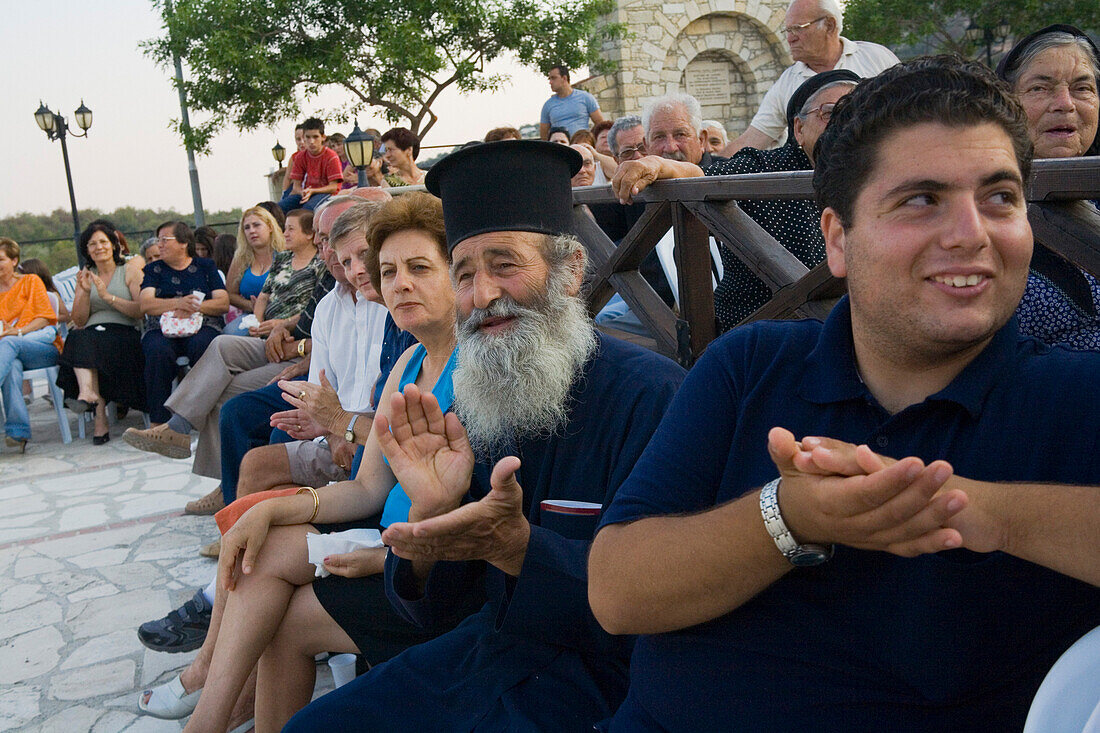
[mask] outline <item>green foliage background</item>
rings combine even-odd
[[[10,237],[21,245],[21,259],[40,258],[55,273],[75,265],[77,261],[75,248],[72,238],[72,218],[69,210],[59,208],[48,214],[34,214],[23,212],[0,219],[0,236]],[[139,209],[132,207],[122,207],[110,212],[93,209],[81,209],[79,215],[82,227],[98,218],[106,218],[114,223],[126,236],[132,252],[136,252],[144,238],[150,235],[155,226],[174,218],[191,224],[194,212],[185,213],[164,209]],[[220,232],[235,233],[243,209],[206,213],[206,221]]]
[[[902,57],[931,52],[955,52],[968,57],[976,57],[985,46],[966,41],[962,34],[971,22],[980,27],[992,28],[1005,21],[1012,28],[1007,51],[1013,38],[1019,38],[1053,23],[1067,23],[1094,33],[1100,28],[1100,0],[849,0],[846,6],[844,35],[849,38],[876,42],[892,48]],[[907,55],[902,47],[908,47],[913,50]],[[999,59],[995,48],[994,63]]]
[[[176,127],[188,146],[205,153],[213,133],[228,126],[248,131],[300,116],[302,104],[326,87],[340,87],[347,93],[349,102],[339,109],[316,111],[321,118],[344,125],[360,110],[377,107],[389,121],[407,126],[423,138],[438,118],[431,108],[440,93],[452,85],[464,93],[500,90],[508,80],[507,75],[486,73],[486,65],[510,52],[523,64],[544,70],[559,62],[601,73],[615,65],[599,53],[605,40],[624,36],[625,28],[602,17],[615,8],[614,0],[293,0],[152,0],[165,18],[165,34],[143,44],[147,54],[169,68],[176,53],[187,66],[183,87],[194,115],[189,130],[177,121]]]

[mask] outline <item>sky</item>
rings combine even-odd
[[[7,142],[5,146],[9,174],[0,178],[0,218],[21,212],[44,213],[69,206],[61,147],[38,128],[33,116],[41,101],[68,120],[71,131],[80,132],[72,113],[83,101],[94,113],[88,139],[67,138],[77,206],[110,211],[122,206],[193,211],[186,153],[169,123],[180,114],[178,95],[171,83],[173,69],[158,67],[140,51],[137,44],[162,32],[160,19],[149,0],[55,0],[45,3],[4,1],[4,18],[0,26],[0,48],[6,72],[0,76],[0,134]],[[214,138],[210,154],[197,159],[204,209],[214,211],[250,206],[269,197],[264,175],[277,167],[270,151],[276,141],[293,151],[293,119],[274,128],[242,133],[229,128]],[[510,73],[513,84],[494,94],[462,96],[451,87],[433,107],[440,119],[424,141],[424,145],[452,145],[480,138],[493,126],[537,123],[542,102],[551,94],[545,76],[514,63],[500,62],[489,70]],[[302,104],[304,114],[347,101],[346,93],[327,89],[322,99]],[[359,116],[360,127],[390,128],[382,117]],[[439,151],[427,149],[420,156],[431,157]]]

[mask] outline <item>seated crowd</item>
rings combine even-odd
[[[420,171],[420,141],[410,130],[370,131],[379,152],[361,189],[339,138],[313,117],[300,125],[282,199],[245,210],[231,258],[222,237],[167,221],[134,257],[109,221],[86,228],[67,339],[43,277],[20,274],[18,244],[0,237],[0,375],[9,445],[25,446],[30,431],[21,391],[23,370],[56,364],[71,408],[95,413],[95,443],[109,441],[106,403],[147,412],[154,426],[124,432],[128,444],[173,458],[194,458],[192,471],[221,483],[185,511],[215,517],[222,538],[201,552],[218,560],[216,572],[183,606],[138,628],[143,645],[162,652],[199,651],[179,676],[141,693],[137,706],[152,717],[187,720],[187,731],[440,730],[730,730],[905,731],[1020,730],[1042,678],[1063,651],[1100,621],[1100,452],[1088,436],[1100,358],[1100,282],[1031,238],[1025,193],[1033,159],[1096,155],[1100,51],[1078,28],[1056,24],[1020,39],[995,70],[947,55],[899,62],[887,48],[841,39],[842,13],[832,0],[793,0],[784,27],[795,58],[744,133],[734,139],[686,93],[654,98],[637,114],[606,121],[554,65],[538,142],[504,126]],[[598,330],[597,322],[630,332],[640,323],[619,298],[593,320],[583,301],[588,253],[573,233],[572,187],[609,183],[619,203],[589,207],[608,238],[618,243],[644,211],[634,198],[658,179],[812,170],[815,199],[739,201],[754,224],[810,269],[823,263],[848,289],[825,321],[750,321],[772,292],[727,245],[713,240],[715,312],[723,334],[690,369]],[[317,654],[356,653],[362,675],[314,701]],[[380,542],[316,558],[313,535],[373,529]],[[655,253],[639,269],[671,306],[677,281]]]

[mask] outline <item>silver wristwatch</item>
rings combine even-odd
[[[803,567],[822,564],[833,556],[833,547],[816,544],[799,544],[790,532],[781,515],[778,500],[778,490],[781,479],[777,478],[764,486],[760,495],[760,506],[765,526],[780,551],[792,565]]]

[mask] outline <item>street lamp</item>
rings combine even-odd
[[[271,150],[272,155],[279,165],[279,169],[282,170],[282,163],[285,158],[286,153],[286,149],[277,141],[275,146]]]
[[[971,21],[965,32],[965,38],[974,45],[984,46],[987,66],[993,69],[992,50],[993,45],[1003,45],[1011,31],[1010,25],[1002,19],[995,27],[978,26],[975,22]]]
[[[344,144],[346,153],[350,162],[356,167],[358,174],[357,186],[364,187],[369,185],[367,178],[366,169],[371,163],[373,158],[374,142],[372,138],[360,130],[356,119],[353,132],[346,137]]]
[[[80,137],[87,137],[88,130],[92,124],[92,111],[86,107],[82,99],[80,106],[74,112],[75,119],[83,134],[79,134],[70,132],[67,121],[64,117],[51,111],[40,101],[40,107],[34,114],[37,125],[46,133],[49,140],[59,139],[61,143],[69,194],[74,230],[74,246],[76,247],[79,266],[83,267],[85,262],[79,246],[80,234],[80,228],[66,141],[67,136]]]

